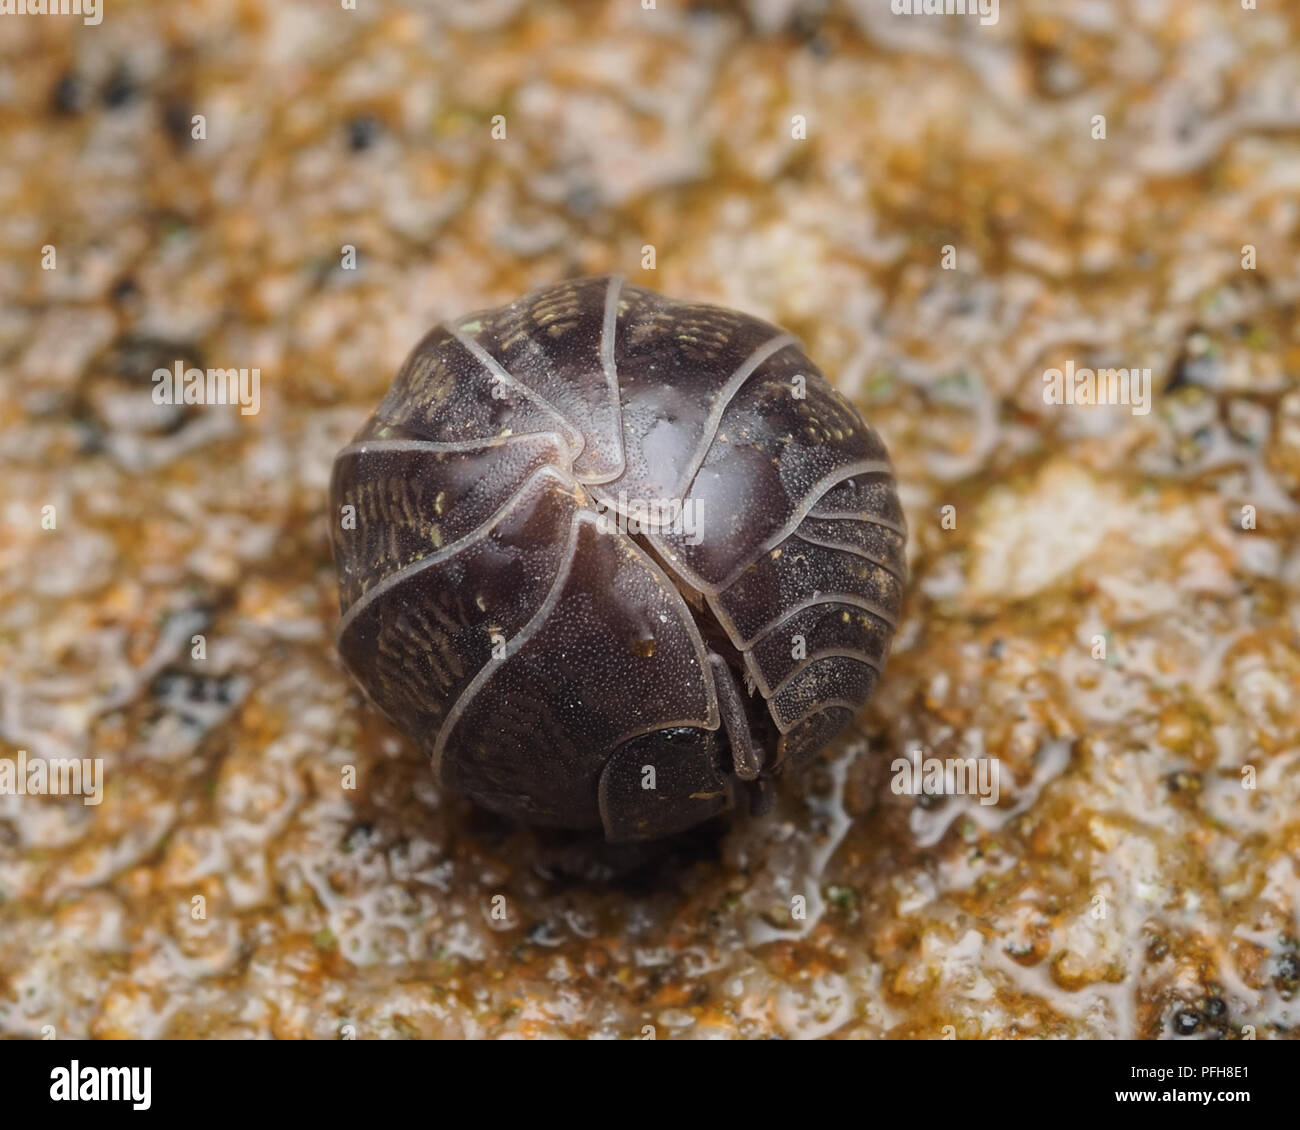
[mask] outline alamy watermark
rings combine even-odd
[[[1150,368],[1076,368],[1073,360],[1068,360],[1064,369],[1050,368],[1043,372],[1043,402],[1050,405],[1129,405],[1133,415],[1147,415],[1151,407],[1152,372]]]
[[[896,758],[891,764],[891,789],[897,795],[922,795],[935,796],[954,795],[977,796],[981,805],[997,805],[1000,794],[1000,761],[996,758],[946,758],[924,757],[921,748],[913,745],[906,757]]]
[[[989,26],[998,23],[999,0],[891,0],[891,12],[896,15],[967,15],[978,16],[981,26]]]
[[[103,800],[103,758],[29,758],[26,749],[19,749],[15,760],[0,760],[0,795],[81,795],[86,806],[98,806]]]
[[[207,369],[187,368],[178,359],[171,368],[154,369],[152,397],[154,403],[160,405],[194,404],[199,405],[239,405],[241,415],[256,415],[260,406],[260,368],[211,368]]]
[[[87,1065],[83,1066],[74,1058],[67,1067],[56,1067],[50,1072],[51,1084],[49,1092],[51,1101],[107,1101],[130,1102],[134,1110],[148,1110],[151,1106],[151,1067],[107,1067]]]
[[[81,16],[85,25],[96,26],[102,22],[103,15],[101,0],[0,0],[0,15],[34,15]]]
[[[595,506],[603,526],[616,527],[624,533],[634,535],[646,533],[670,532],[683,537],[686,544],[697,545],[702,541],[703,499],[651,499],[629,498],[626,491],[619,491],[617,506],[608,506],[597,499]]]

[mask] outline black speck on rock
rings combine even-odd
[[[1168,788],[1172,793],[1195,793],[1200,791],[1202,787],[1202,779],[1198,773],[1183,770],[1179,770],[1168,775],[1165,780]]]
[[[140,290],[134,279],[129,276],[124,276],[117,279],[112,285],[109,291],[109,298],[112,303],[119,306],[132,304],[140,298]]]
[[[552,947],[560,943],[561,938],[550,923],[543,921],[539,921],[530,925],[526,932],[525,938],[530,944]]]
[[[1291,952],[1283,954],[1278,960],[1276,973],[1274,980],[1279,990],[1286,994],[1292,994],[1300,984],[1300,955]]]
[[[164,130],[175,145],[183,146],[192,140],[192,109],[185,101],[172,100],[167,102],[162,111],[162,122]]]
[[[824,58],[830,54],[830,44],[823,34],[823,23],[820,15],[806,10],[798,10],[794,14],[786,25],[790,34],[817,57]]]
[[[593,213],[600,203],[599,187],[589,184],[576,185],[566,196],[566,205],[571,214],[578,216],[587,216]]]
[[[156,368],[171,368],[177,360],[182,361],[184,367],[204,367],[201,352],[194,343],[160,338],[147,335],[125,334],[114,340],[107,349],[102,367],[104,371],[120,378],[147,382]]]
[[[85,108],[87,91],[85,81],[75,71],[68,71],[63,74],[55,84],[51,94],[51,104],[54,111],[59,114],[72,116],[79,113]]]
[[[103,100],[105,105],[111,109],[120,109],[132,101],[138,93],[138,87],[126,67],[118,67],[112,73],[103,91]]]
[[[382,130],[382,125],[378,118],[370,114],[363,114],[352,118],[347,125],[347,138],[348,148],[353,152],[361,152],[370,148],[378,138]]]
[[[1173,1015],[1173,1028],[1176,1035],[1183,1036],[1189,1036],[1197,1032],[1201,1023],[1201,1018],[1194,1012],[1188,1009],[1180,1009]]]
[[[348,853],[364,848],[374,836],[374,826],[367,821],[359,821],[350,828],[345,836],[343,850]]]
[[[723,13],[723,9],[719,0],[691,0],[687,9],[687,18],[702,23],[719,18]]]

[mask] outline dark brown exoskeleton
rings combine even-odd
[[[337,641],[346,665],[391,721],[430,752],[439,779],[492,810],[540,826],[600,830],[613,843],[672,835],[734,806],[753,808],[777,770],[805,763],[850,721],[874,688],[899,614],[904,572],[905,527],[886,450],[877,435],[813,365],[792,336],[760,320],[713,306],[674,301],[609,276],[565,282],[433,330],[417,345],[373,416],[337,458],[332,481],[333,531],[343,614]]]

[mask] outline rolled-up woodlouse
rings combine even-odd
[[[753,808],[776,771],[805,763],[848,723],[868,698],[886,656],[901,605],[906,531],[887,454],[879,437],[811,362],[793,336],[759,319],[721,308],[672,300],[612,276],[564,282],[434,329],[414,348],[374,415],[336,459],[332,480],[333,528],[343,613],[337,640],[343,660],[380,710],[430,753],[438,779],[492,810],[536,825],[602,831],[609,842],[657,839],[684,830],[732,807]]]

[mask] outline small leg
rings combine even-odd
[[[766,815],[775,805],[775,791],[772,778],[760,778],[748,785],[746,791],[748,806],[748,814],[753,817]]]
[[[616,881],[663,860],[670,853],[672,841],[667,839],[641,842],[612,844],[605,841],[599,833],[565,833],[547,829],[535,829],[534,870],[546,879],[565,878],[591,883]]]
[[[755,741],[749,726],[740,687],[734,674],[724,659],[716,653],[710,653],[709,662],[713,671],[723,725],[731,746],[735,775],[745,781],[753,781],[759,776],[763,762],[762,753]]]

